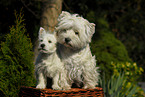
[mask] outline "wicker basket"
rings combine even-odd
[[[21,87],[19,95],[19,97],[104,97],[104,93],[102,88],[96,87],[96,89],[87,89],[73,88],[70,90],[62,91],[64,90],[60,90],[44,89],[38,89],[31,87]]]

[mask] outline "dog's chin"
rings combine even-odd
[[[64,46],[71,49],[73,48],[71,44],[67,43],[63,43]]]
[[[74,50],[80,50],[81,48],[82,47],[78,47],[73,45],[69,43],[63,43],[62,45],[69,49]]]
[[[49,53],[47,50],[43,49],[38,49],[40,53]]]

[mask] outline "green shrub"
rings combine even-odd
[[[111,67],[111,62],[118,62],[116,63],[122,62],[126,62],[131,61],[131,60],[128,55],[127,51],[125,47],[122,43],[122,42],[115,38],[115,37],[109,29],[109,25],[108,24],[106,20],[105,22],[105,20],[101,18],[102,19],[98,19],[96,31],[94,37],[93,35],[93,40],[91,44],[91,49],[93,54],[96,55],[97,63],[99,66],[102,72],[105,72],[107,78],[108,76],[108,78],[112,75],[112,71],[113,71]]]
[[[0,57],[0,95],[1,97],[5,96],[14,97],[18,96],[19,90],[21,86],[30,86],[34,85],[34,68],[32,60],[33,56],[32,48],[32,44],[30,40],[25,34],[26,31],[23,17],[24,16],[21,12],[19,15],[15,12],[16,19],[15,23],[17,23],[10,28],[10,33],[5,36],[5,41],[3,42],[1,42]]]

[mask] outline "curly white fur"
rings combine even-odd
[[[79,82],[83,82],[84,86],[83,88],[85,89],[90,88],[88,89],[93,89],[97,85],[99,73],[97,72],[98,68],[96,67],[96,63],[95,56],[92,56],[90,49],[89,44],[91,41],[92,35],[94,34],[95,30],[95,24],[91,23],[90,23],[85,19],[84,18],[77,15],[78,14],[73,14],[71,15],[70,13],[63,11],[60,15],[58,19],[58,24],[56,27],[56,32],[58,44],[58,48],[59,56],[65,65],[65,66],[67,70],[69,79],[69,82],[70,86],[73,82],[77,81],[76,85]]]
[[[61,89],[65,90],[70,89],[70,87],[67,82],[66,71],[64,67],[64,65],[61,61],[56,52],[56,42],[57,42],[55,37],[54,36],[54,35],[47,33],[46,32],[41,26],[39,33],[39,42],[40,40],[39,46],[38,48],[40,53],[39,54],[36,61],[35,66],[35,75],[36,73],[37,84],[36,88],[38,88],[42,89],[46,88],[47,82],[47,77],[52,78],[53,82],[52,88],[56,90],[63,90]]]

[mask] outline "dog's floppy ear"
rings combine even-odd
[[[89,44],[91,41],[91,39],[93,35],[95,32],[95,24],[93,23],[89,23],[87,20],[85,27],[86,28],[85,31],[89,38],[88,39]]]
[[[42,27],[40,27],[38,35],[39,35],[39,38],[42,38],[43,35],[47,33],[46,32],[44,28]]]

